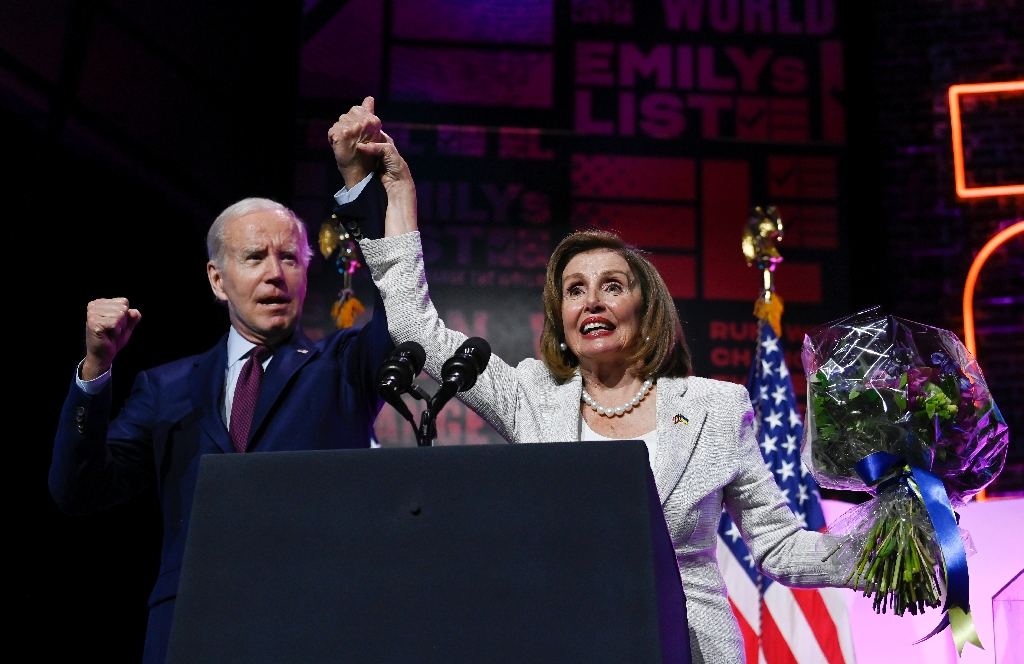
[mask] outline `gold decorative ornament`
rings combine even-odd
[[[755,303],[754,315],[770,324],[777,335],[781,337],[781,319],[784,307],[782,298],[775,293],[774,270],[782,263],[783,259],[775,244],[783,239],[784,232],[782,220],[774,206],[757,206],[752,209],[742,237],[742,250],[749,266],[756,266],[762,270],[763,276],[761,295]]]
[[[319,244],[320,250],[324,258],[327,259],[333,254],[341,240],[341,233],[345,232],[346,237],[348,232],[343,231],[337,221],[337,217],[333,215],[330,219],[324,221],[321,226],[319,234]]]

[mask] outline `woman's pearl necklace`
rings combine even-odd
[[[584,387],[582,392],[582,400],[601,416],[609,417],[620,416],[630,411],[644,400],[654,384],[653,380],[647,379],[643,384],[639,392],[628,402],[624,405],[612,408],[599,405],[587,391]]]

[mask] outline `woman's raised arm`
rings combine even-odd
[[[359,151],[379,157],[381,181],[387,191],[388,205],[385,217],[385,237],[379,240],[362,240],[360,244],[364,257],[383,299],[391,336],[396,344],[412,340],[422,345],[426,353],[425,370],[438,381],[442,365],[467,338],[464,334],[447,328],[439,316],[430,298],[424,267],[422,247],[418,230],[415,186],[409,168],[389,136],[381,131],[384,142],[358,144]],[[507,440],[512,441],[518,400],[518,382],[515,369],[493,354],[488,365],[473,388],[459,397],[485,419]]]

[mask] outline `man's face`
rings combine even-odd
[[[216,298],[227,303],[232,324],[243,337],[257,344],[274,345],[288,338],[295,328],[301,313],[307,285],[306,267],[301,260],[301,238],[295,221],[284,212],[263,209],[229,221],[224,231],[223,266],[218,266],[212,261],[208,263],[208,276]]]

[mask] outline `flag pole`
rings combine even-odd
[[[782,336],[781,319],[784,308],[783,300],[775,291],[774,272],[784,259],[775,245],[783,239],[783,222],[774,206],[757,206],[752,209],[742,236],[742,250],[748,266],[756,266],[762,270],[763,281],[760,295],[755,303],[754,314],[759,320],[770,323],[778,338]]]

